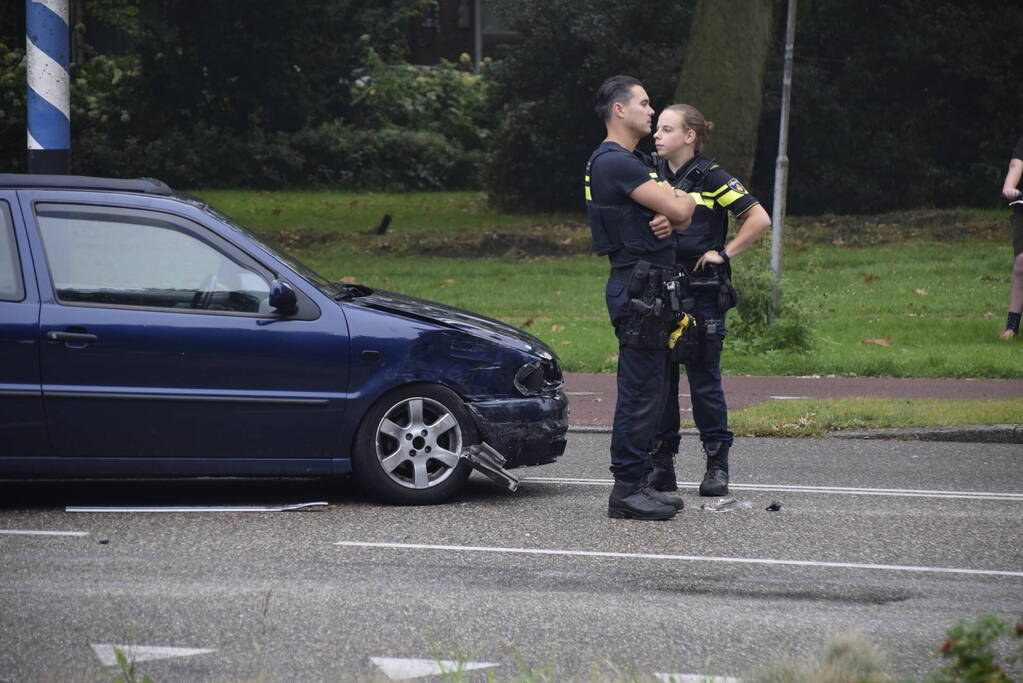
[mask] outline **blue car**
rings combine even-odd
[[[506,468],[552,462],[564,452],[568,409],[559,362],[552,350],[538,339],[505,323],[450,307],[360,285],[330,282],[203,202],[150,179],[124,180],[88,177],[0,174],[0,477],[326,476],[351,474],[376,497],[398,504],[436,504],[459,492],[474,466],[514,489],[515,477]]]

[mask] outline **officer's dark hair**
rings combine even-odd
[[[714,128],[714,123],[706,120],[703,114],[694,107],[687,104],[673,104],[667,107],[663,111],[674,111],[681,115],[683,124],[687,129],[693,130],[697,137],[695,148],[695,152],[700,152],[703,146],[708,140]]]
[[[605,123],[610,120],[613,103],[620,102],[627,103],[631,98],[631,91],[634,86],[643,86],[637,78],[625,75],[617,75],[609,78],[600,86],[594,99],[594,109],[599,118]]]

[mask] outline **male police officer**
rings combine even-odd
[[[608,505],[608,517],[657,520],[671,518],[682,506],[682,500],[652,489],[646,482],[652,468],[650,452],[665,397],[667,378],[667,328],[665,312],[665,297],[673,265],[673,241],[669,238],[674,230],[685,230],[696,206],[691,196],[656,181],[658,177],[633,154],[637,141],[650,133],[653,113],[648,96],[640,82],[630,76],[614,76],[605,81],[595,97],[595,111],[607,127],[607,136],[588,160],[586,174],[587,213],[597,253],[608,255],[612,271],[605,289],[606,304],[619,342],[616,404],[611,443],[611,470],[615,479]]]

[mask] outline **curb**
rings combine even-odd
[[[1002,424],[1000,425],[969,425],[945,427],[921,427],[888,429],[826,432],[826,436],[832,438],[875,440],[907,440],[947,442],[1023,444],[1023,425]],[[612,433],[612,427],[606,426],[569,425],[568,433]],[[692,427],[679,432],[686,436],[698,436],[700,432]]]
[[[829,432],[828,436],[838,438],[861,439],[884,439],[982,443],[1003,443],[1018,444],[1023,443],[1023,425],[1001,424],[999,425],[970,425],[939,427],[923,427],[875,430]]]

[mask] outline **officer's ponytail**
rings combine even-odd
[[[683,124],[689,129],[694,131],[697,137],[695,148],[695,152],[701,152],[703,146],[709,139],[714,127],[713,122],[707,121],[703,115],[693,106],[686,104],[674,104],[667,107],[666,110],[678,112],[682,117]]]

